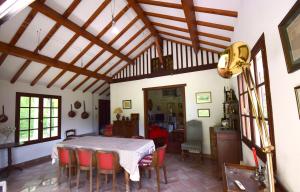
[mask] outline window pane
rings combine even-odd
[[[246,121],[247,133],[247,137],[251,142],[251,137],[252,139],[251,135],[251,131],[250,122],[250,118],[248,117],[246,117]]]
[[[268,116],[267,106],[266,97],[265,86],[261,86],[260,88],[259,86],[259,93],[257,94],[259,94],[261,105],[262,103],[262,108],[264,116],[266,119]]]
[[[29,108],[20,108],[20,116],[21,120],[23,118],[29,118]]]
[[[51,127],[50,126],[50,118],[44,118],[43,121],[43,128]]]
[[[51,137],[55,137],[58,136],[58,128],[57,127],[55,128],[51,128]]]
[[[31,107],[38,107],[39,105],[39,98],[37,97],[31,97]]]
[[[238,78],[239,90],[241,94],[243,91],[242,77],[242,75],[239,75]]]
[[[50,128],[46,128],[48,129],[43,129],[43,138],[49,138],[50,136]]]
[[[261,51],[260,50],[256,56],[257,72],[258,84],[262,83],[263,81],[264,83],[264,73],[263,64]]]
[[[30,129],[38,129],[38,119],[30,119]]]
[[[56,108],[52,108],[51,111],[51,117],[58,117],[58,109]]]
[[[259,148],[261,146],[261,142],[260,137],[259,130],[255,119],[253,119],[254,129],[255,143]]]
[[[44,108],[43,111],[43,117],[50,117],[50,108]]]
[[[30,140],[32,141],[33,140],[37,140],[38,138],[38,130],[30,130]]]
[[[243,114],[250,115],[249,101],[248,97],[248,93],[244,95],[244,107],[241,109],[243,110]]]
[[[30,118],[38,118],[39,113],[39,109],[37,108],[31,108],[30,111]]]
[[[25,120],[20,120],[20,130],[28,130],[29,128],[29,119],[23,119]]]
[[[52,106],[50,107],[56,107],[57,109],[58,105],[58,99],[52,99]]]
[[[58,125],[58,118],[52,118],[51,123],[51,127],[57,127]]]
[[[243,135],[244,136],[246,137],[246,129],[247,131],[246,127],[246,123],[245,116],[242,116],[242,123],[243,133],[242,131]]]
[[[19,141],[21,142],[28,141],[28,131],[20,131],[19,137]]]
[[[252,59],[250,69],[253,81],[254,81],[254,86],[256,84],[255,77],[254,64],[254,63]],[[252,80],[250,78],[249,76],[249,80]],[[252,86],[251,88],[253,88]]]
[[[43,106],[46,107],[50,107],[50,105],[51,99],[49,98],[44,98],[43,101]]]
[[[20,101],[20,107],[29,107],[29,97],[27,97],[21,96]]]

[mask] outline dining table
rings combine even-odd
[[[97,151],[95,150],[113,151],[118,153],[119,157],[119,162],[122,168],[123,167],[125,171],[125,175],[126,191],[130,191],[130,181],[140,181],[140,175],[139,171],[138,162],[146,155],[153,153],[155,150],[155,146],[153,140],[145,139],[122,138],[116,137],[92,136],[83,136],[85,137],[80,137],[69,140],[57,143],[53,148],[51,157],[53,165],[58,160],[58,156],[57,147],[83,148],[91,149]]]

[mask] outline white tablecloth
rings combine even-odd
[[[153,140],[142,139],[120,138],[111,137],[93,136],[84,136],[86,137],[81,137],[56,144],[56,145],[53,149],[51,157],[54,160],[58,158],[57,151],[57,146],[64,147],[69,147],[73,148],[80,147],[87,148],[95,150],[101,150],[114,151],[119,154],[120,165],[130,174],[130,179],[133,181],[139,181],[140,177],[138,166],[139,160],[144,156],[151,153],[155,150],[155,146]]]

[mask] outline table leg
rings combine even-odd
[[[130,185],[129,174],[125,169],[125,182],[126,188],[126,192],[129,192],[130,190]]]
[[[8,165],[6,169],[7,169],[6,172],[6,177],[8,177],[11,171],[15,169],[22,171],[23,169],[19,167],[12,165],[12,148],[10,147],[7,148],[8,161]]]

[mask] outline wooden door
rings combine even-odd
[[[101,133],[101,131],[104,127],[105,125],[110,124],[110,100],[99,100],[99,104],[98,108],[99,112],[99,133]]]

